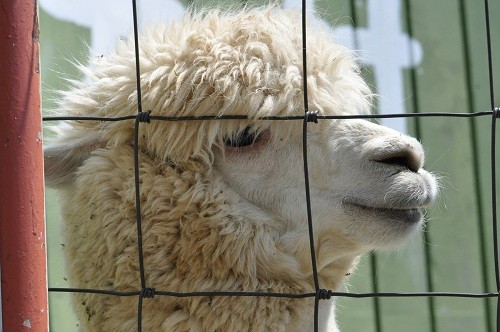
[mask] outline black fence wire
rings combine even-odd
[[[128,297],[133,296],[138,296],[137,325],[138,332],[142,330],[142,304],[144,298],[152,298],[156,296],[185,297],[207,297],[211,296],[230,297],[270,297],[295,299],[314,298],[314,331],[318,331],[318,312],[320,300],[328,300],[334,297],[359,298],[397,298],[420,297],[481,298],[497,298],[496,330],[500,332],[500,282],[496,199],[496,121],[500,116],[500,108],[495,106],[492,45],[490,26],[490,19],[489,0],[484,0],[484,13],[486,28],[487,57],[490,101],[491,110],[471,113],[452,113],[446,112],[426,113],[390,114],[336,115],[321,115],[308,109],[306,19],[306,0],[302,0],[302,30],[303,86],[304,116],[264,116],[256,120],[291,121],[303,121],[302,140],[305,194],[310,251],[313,274],[314,292],[306,293],[288,293],[231,291],[174,292],[149,288],[146,282],[143,254],[141,203],[140,198],[139,157],[139,126],[143,123],[149,123],[153,120],[164,121],[217,121],[244,120],[249,118],[244,115],[214,116],[181,116],[175,117],[154,115],[154,111],[150,110],[144,112],[142,108],[142,101],[140,75],[138,23],[136,0],[132,0],[133,12],[133,23],[135,54],[137,94],[138,102],[136,115],[116,117],[64,116],[55,116],[43,117],[43,121],[60,121],[64,120],[83,121],[118,121],[135,120],[134,148],[135,196],[138,251],[138,257],[140,272],[140,290],[125,292],[100,289],[70,288],[48,288],[49,292],[85,293]],[[479,293],[449,292],[414,292],[410,293],[394,292],[378,292],[364,293],[338,292],[321,288],[317,272],[309,181],[307,142],[307,130],[310,122],[316,123],[320,120],[332,120],[398,118],[446,117],[463,118],[482,117],[491,116],[491,181],[493,254],[494,260],[496,291]]]

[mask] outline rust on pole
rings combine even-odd
[[[44,192],[40,98],[39,37],[38,16],[36,0],[0,0],[0,238],[0,252],[2,325],[4,331],[48,331],[46,255],[44,212]]]

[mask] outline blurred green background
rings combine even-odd
[[[491,118],[462,119],[440,118],[406,120],[397,124],[422,141],[427,153],[426,167],[441,177],[441,194],[437,203],[429,212],[429,221],[424,234],[396,252],[367,255],[352,278],[348,290],[354,292],[417,292],[434,291],[457,292],[495,292],[492,246],[490,139]],[[376,52],[360,53],[364,60],[363,74],[382,98],[377,105],[377,112],[392,112],[382,102],[388,88],[383,85],[394,77],[402,82],[395,88],[401,92],[401,105],[392,109],[408,112],[476,112],[490,109],[489,101],[483,1],[422,0],[317,0],[308,2],[323,22],[344,32],[350,39],[345,42],[357,50],[368,44],[362,31],[376,33],[381,37],[373,42]],[[88,2],[40,0],[42,85],[44,110],[54,109],[58,91],[66,88],[65,77],[82,78],[71,62],[87,63],[89,58],[111,49],[114,36],[105,35],[106,30],[121,30],[125,36],[132,25],[131,5],[124,1]],[[496,305],[495,300],[448,298],[338,299],[338,317],[342,331],[495,331]],[[67,287],[63,256],[64,245],[60,235],[62,226],[58,216],[58,200],[54,191],[46,189],[49,287]],[[268,1],[171,1],[140,1],[142,25],[150,20],[179,15],[188,3],[197,7],[260,5]],[[78,323],[71,309],[70,294],[50,292],[50,325],[52,331],[77,331]],[[500,23],[493,21],[494,60],[500,59]],[[410,57],[395,72],[384,71],[384,62]],[[410,38],[402,43],[391,39],[395,28],[400,28],[399,34]],[[491,3],[492,17],[500,15],[500,2]],[[284,7],[297,7],[298,1],[282,1]],[[500,64],[496,63],[495,77],[500,78]],[[50,142],[51,130],[45,130],[45,140]],[[387,19],[395,10],[397,15],[396,21]],[[500,95],[498,83],[495,95]]]

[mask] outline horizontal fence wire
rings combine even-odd
[[[329,297],[362,298],[381,297],[385,298],[410,297],[435,297],[468,298],[492,298],[500,296],[498,292],[486,293],[443,292],[413,292],[409,293],[397,292],[371,292],[363,293],[341,292],[328,291]],[[297,299],[304,298],[311,298],[316,296],[315,292],[303,293],[286,293],[264,292],[227,291],[212,291],[190,292],[180,292],[162,291],[154,290],[155,295],[175,297],[207,297],[211,296],[230,297],[273,297]],[[62,292],[81,293],[98,294],[127,297],[130,296],[139,296],[142,290],[128,291],[123,292],[119,291],[98,289],[80,288],[48,288],[52,292]]]
[[[479,111],[481,112],[465,113],[442,112],[430,113],[431,112],[422,113],[367,114],[347,115],[326,115],[316,114],[317,119],[331,120],[354,119],[374,119],[397,118],[416,118],[437,117],[466,118],[491,116],[495,111]],[[251,118],[245,115],[216,115],[194,116],[163,116],[154,114],[147,117],[151,120],[157,120],[174,122],[191,121],[235,120],[270,120],[285,121],[304,120],[304,116],[299,115],[293,116],[264,116],[255,118]],[[96,121],[111,122],[127,120],[135,120],[138,115],[132,115],[116,117],[112,117],[76,116],[69,115],[65,116],[49,116],[43,117],[43,121],[61,121],[65,120],[82,121]],[[152,110],[147,111],[152,113]]]
[[[136,0],[132,0],[133,10],[137,92],[138,102],[136,115],[116,117],[75,116],[71,115],[43,117],[43,121],[100,121],[107,122],[135,120],[134,153],[137,234],[141,290],[120,291],[101,289],[75,288],[62,288],[48,287],[49,292],[85,293],[127,297],[135,296],[139,297],[138,306],[138,319],[137,325],[138,331],[142,331],[142,303],[144,297],[166,296],[182,298],[189,297],[207,297],[211,296],[230,297],[268,297],[298,299],[309,298],[315,298],[314,311],[314,330],[318,331],[318,314],[319,300],[327,300],[333,297],[360,298],[404,298],[427,297],[472,298],[497,298],[497,331],[500,327],[500,276],[498,262],[498,252],[496,198],[496,158],[495,154],[496,130],[496,119],[500,117],[500,108],[496,108],[494,104],[493,65],[491,45],[489,9],[488,0],[484,0],[485,18],[487,37],[489,83],[491,103],[491,110],[469,113],[438,112],[434,113],[372,114],[344,115],[323,115],[308,110],[307,79],[306,19],[305,0],[302,0],[302,31],[304,115],[288,116],[266,116],[255,118],[251,118],[245,115],[166,116],[155,115],[153,110],[143,111],[141,92],[138,29]],[[383,292],[361,293],[343,292],[321,289],[319,285],[314,244],[311,207],[308,177],[307,152],[307,131],[308,123],[320,120],[378,119],[391,118],[415,118],[438,117],[466,118],[491,116],[492,120],[491,129],[492,209],[493,246],[495,266],[496,291],[483,293],[449,292],[414,292],[410,293],[394,292]],[[222,290],[218,291],[176,292],[165,290],[157,290],[147,287],[142,249],[142,233],[140,199],[139,158],[139,125],[153,121],[151,120],[176,122],[185,121],[244,120],[303,121],[303,153],[304,173],[308,226],[315,292],[299,293],[252,292],[242,291],[231,292]]]

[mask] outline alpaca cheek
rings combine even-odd
[[[297,206],[301,206],[300,215],[306,210],[303,205],[304,197],[304,180],[303,167],[300,147],[290,145],[282,146],[278,150],[269,144],[256,154],[247,153],[221,154],[216,155],[214,166],[226,184],[234,190],[240,197],[269,212],[278,214],[284,219],[290,219],[284,215],[284,210],[288,211],[291,209],[295,211]]]

